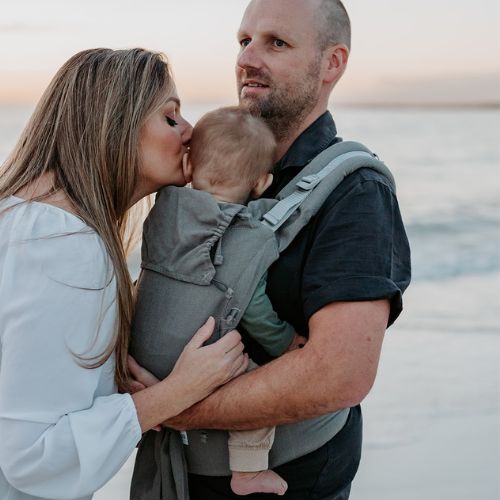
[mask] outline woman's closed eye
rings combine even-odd
[[[169,125],[173,127],[177,126],[178,124],[179,123],[172,118],[168,116],[166,116],[166,120]]]

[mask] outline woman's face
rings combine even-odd
[[[139,143],[140,167],[134,200],[137,201],[141,198],[156,191],[165,185],[172,185],[183,186],[186,182],[184,178],[182,167],[182,159],[185,153],[192,134],[192,126],[180,115],[180,101],[174,88],[161,107],[147,119],[141,130]]]

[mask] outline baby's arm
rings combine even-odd
[[[247,332],[253,338],[265,349],[267,353],[274,357],[278,356],[289,350],[299,347],[299,344],[304,344],[306,339],[297,335],[290,324],[280,319],[274,310],[270,300],[266,293],[267,277],[267,272],[259,282],[251,300],[240,323]]]

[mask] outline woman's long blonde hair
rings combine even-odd
[[[129,209],[137,180],[140,159],[139,150],[140,129],[149,115],[161,105],[174,86],[167,61],[163,55],[141,49],[115,50],[101,48],[82,51],[68,60],[58,72],[43,95],[13,151],[0,169],[0,200],[35,182],[49,172],[54,178],[53,189],[39,200],[57,191],[62,192],[68,197],[79,217],[101,237],[113,263],[117,284],[118,316],[114,337],[103,353],[87,360],[86,368],[100,367],[115,351],[116,355],[115,379],[120,390],[126,388],[128,376],[127,355],[133,310],[132,285],[126,261],[131,213]]]

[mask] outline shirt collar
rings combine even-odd
[[[285,154],[274,166],[273,172],[277,173],[289,167],[303,167],[308,163],[316,156],[330,145],[339,140],[337,137],[337,130],[332,116],[330,112],[326,111],[303,132],[299,135]]]

